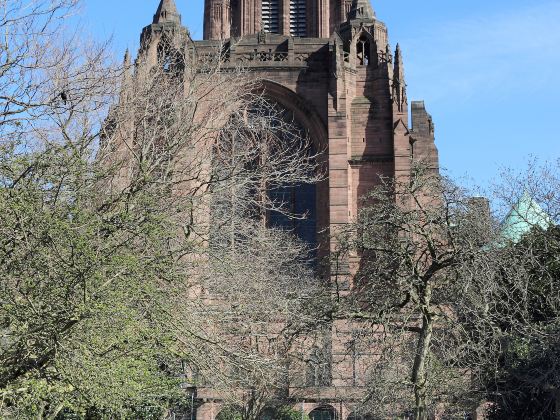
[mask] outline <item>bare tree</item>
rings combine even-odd
[[[341,237],[338,258],[356,261],[353,290],[349,296],[339,296],[339,311],[336,316],[357,320],[363,331],[379,361],[373,364],[365,408],[379,415],[412,415],[419,420],[435,415],[453,415],[473,411],[482,401],[492,401],[496,415],[534,417],[553,411],[559,383],[555,374],[556,358],[539,359],[532,356],[536,349],[555,349],[558,300],[556,257],[558,238],[554,227],[557,172],[549,166],[503,177],[492,210],[487,199],[473,197],[465,190],[431,170],[419,165],[413,169],[411,179],[404,182],[387,179],[366,197],[358,221]],[[520,396],[531,394],[527,389],[538,390],[543,405],[533,404],[516,405]],[[505,223],[498,222],[507,216]]]
[[[223,71],[220,53],[200,58],[186,37],[171,38],[154,63],[141,55],[133,69],[127,57],[124,69],[111,65],[105,46],[82,48],[77,39],[63,38],[54,18],[71,12],[72,4],[36,1],[21,9],[16,2],[6,2],[6,28],[18,23],[24,45],[8,43],[5,49],[19,48],[19,57],[5,73],[6,110],[2,127],[2,216],[2,262],[0,367],[1,413],[5,417],[30,416],[52,419],[66,409],[78,415],[158,415],[182,398],[175,363],[181,358],[194,374],[186,379],[190,385],[210,384],[218,388],[247,391],[247,387],[272,395],[285,380],[283,362],[294,330],[311,318],[309,300],[319,288],[307,263],[307,250],[287,232],[273,229],[267,222],[267,214],[275,210],[293,218],[304,218],[267,193],[278,186],[316,182],[321,176],[308,140],[294,125],[289,113],[270,104],[262,95],[259,85],[241,70]],[[57,59],[41,61],[40,54],[48,50]],[[255,417],[260,408],[248,411],[247,418]],[[19,80],[13,76],[18,70],[24,74]]]
[[[472,287],[464,274],[466,267],[473,271],[472,276],[483,275],[491,254],[485,246],[496,238],[497,231],[484,204],[471,199],[465,191],[426,167],[419,165],[413,169],[410,180],[402,182],[386,179],[367,197],[357,223],[351,227],[341,242],[341,249],[360,257],[354,278],[354,292],[347,298],[341,298],[343,316],[362,321],[376,332],[375,351],[381,359],[371,371],[370,402],[376,413],[385,411],[389,415],[401,415],[414,406],[414,419],[424,419],[442,408],[468,411],[457,397],[464,392],[468,376],[467,364],[463,362],[469,350],[465,347],[461,317],[465,314],[457,309],[460,296]]]

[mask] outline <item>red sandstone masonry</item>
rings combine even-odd
[[[307,0],[307,38],[289,37],[290,0],[279,0],[279,34],[261,33],[261,0],[206,0],[204,12],[204,41],[191,42],[198,52],[211,54],[224,41],[227,54],[227,66],[243,66],[263,81],[265,93],[291,111],[300,124],[308,130],[317,150],[323,151],[328,179],[318,186],[316,201],[319,237],[321,241],[320,256],[327,256],[336,246],[335,240],[326,240],[328,235],[358,216],[360,198],[379,182],[379,176],[408,177],[413,159],[424,159],[437,171],[438,155],[434,140],[434,125],[422,102],[412,102],[412,128],[409,127],[408,115],[409,111],[402,54],[398,45],[394,55],[389,47],[386,26],[377,19],[368,0]],[[368,370],[376,360],[375,346],[352,353],[348,350],[354,330],[360,329],[360,325],[349,321],[333,322],[330,343],[332,385],[323,387],[295,387],[290,389],[295,408],[307,414],[320,405],[328,404],[337,412],[340,420],[345,420],[362,394]],[[180,22],[180,17],[172,0],[163,0],[153,22],[142,33],[142,54],[155,63],[155,53],[161,34],[168,30],[184,30]],[[221,396],[212,389],[199,389],[197,394],[201,404],[196,419],[213,420],[221,409]],[[338,281],[351,284],[348,263]]]

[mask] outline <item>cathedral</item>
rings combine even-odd
[[[378,182],[381,176],[406,179],[414,161],[421,161],[438,170],[438,154],[434,141],[434,124],[422,101],[408,101],[403,56],[398,44],[394,50],[390,47],[387,26],[378,19],[369,0],[205,0],[204,17],[204,40],[194,41],[197,51],[214,51],[218,48],[225,48],[225,66],[244,67],[262,82],[266,97],[292,112],[297,122],[309,135],[316,150],[323,154],[328,177],[315,186],[301,193],[311,216],[304,239],[317,244],[319,256],[327,257],[336,244],[331,239],[338,228],[356,219],[359,208],[360,198]],[[353,413],[356,402],[363,396],[364,368],[360,366],[360,354],[355,354],[349,361],[347,343],[351,328],[346,322],[334,323],[329,347],[330,372],[322,381],[310,384],[293,399],[294,407],[314,420],[355,420],[363,418]],[[187,31],[181,25],[181,16],[174,0],[161,0],[152,23],[142,31],[142,45],[168,30]],[[196,420],[211,420],[219,418],[220,400],[209,390],[198,390]],[[338,277],[350,279],[351,268],[342,267]],[[327,276],[335,276],[331,269]],[[343,287],[350,287],[348,279]]]

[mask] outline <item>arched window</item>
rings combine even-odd
[[[331,370],[328,356],[325,351],[322,351],[319,347],[315,346],[312,349],[306,362],[306,379],[305,377],[306,386],[313,387],[320,387],[329,386],[331,383]]]
[[[333,407],[327,406],[323,406],[325,407],[320,407],[312,411],[309,415],[310,420],[337,420],[337,417],[336,412]]]
[[[274,420],[275,418],[275,410],[268,408],[269,409],[265,409],[259,417],[259,420]]]
[[[368,66],[370,63],[371,45],[369,40],[364,34],[358,39],[357,46],[357,55],[358,65],[364,66]]]
[[[279,104],[267,102],[246,110],[242,115],[235,115],[234,126],[238,126],[240,130],[225,131],[216,144],[213,169],[215,179],[228,179],[236,174],[242,173],[247,182],[233,186],[231,190],[222,191],[216,198],[213,214],[217,215],[216,220],[230,220],[228,213],[233,214],[234,210],[263,221],[267,227],[292,233],[305,243],[310,253],[301,257],[315,263],[315,253],[317,246],[317,224],[315,170],[315,152],[308,135],[295,118],[292,112]],[[211,242],[218,240],[223,235],[219,223],[213,223],[216,229]],[[244,168],[247,172],[240,172],[240,168]],[[234,234],[229,239],[234,241]]]

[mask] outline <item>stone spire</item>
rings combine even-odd
[[[124,55],[123,64],[122,84],[121,87],[120,98],[121,105],[128,100],[130,94],[130,90],[133,77],[133,70],[131,61],[131,57],[128,47]]]
[[[124,58],[123,61],[123,66],[125,69],[129,69],[131,66],[131,58],[130,53],[128,47],[125,52]]]
[[[154,24],[170,23],[174,23],[181,24],[181,15],[179,14],[174,0],[161,0],[159,6],[153,19]]]
[[[400,45],[397,43],[395,52],[394,57],[394,81],[398,83],[404,84],[405,83],[404,76],[404,67],[402,55],[402,52],[400,48]]]
[[[184,37],[188,38],[188,31],[181,23],[181,18],[174,0],[160,0],[157,10],[153,18],[153,22],[143,29],[140,40],[140,50],[136,61],[139,62],[145,60],[152,66],[157,64],[157,49],[163,36],[169,35],[168,41],[173,39],[173,43],[177,43],[177,46],[183,43],[182,39],[178,39]]]
[[[407,100],[406,87],[402,54],[399,44],[397,44],[394,56],[393,83],[393,101],[395,105],[398,112],[408,112],[406,107],[408,102]]]
[[[127,83],[131,78],[132,77],[133,69],[131,57],[131,55],[128,48],[127,48],[124,56],[123,63],[123,84]]]
[[[374,20],[376,16],[374,11],[371,5],[370,0],[353,0],[352,5],[350,11],[348,15],[348,21],[358,20],[365,21],[370,21]]]

